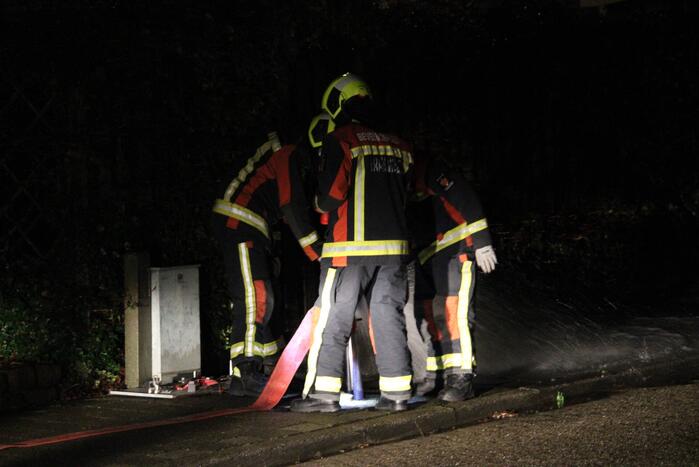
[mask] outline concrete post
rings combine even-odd
[[[124,257],[124,295],[125,321],[125,381],[127,388],[131,389],[141,387],[151,378],[151,327],[149,269],[150,261],[148,253],[138,252],[140,253],[127,253]]]

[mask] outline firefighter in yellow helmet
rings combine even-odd
[[[328,213],[329,220],[321,263],[325,272],[320,285],[320,307],[308,360],[308,368],[303,398],[292,402],[291,410],[301,412],[333,412],[339,410],[341,382],[346,345],[351,332],[356,306],[362,295],[367,297],[371,312],[371,321],[375,339],[381,396],[376,409],[396,411],[406,409],[411,390],[411,370],[403,311],[407,296],[406,263],[409,251],[407,226],[404,212],[412,160],[411,147],[400,138],[376,131],[365,123],[371,119],[372,97],[368,84],[355,75],[347,73],[332,82],[323,95],[322,107],[334,120],[336,128],[324,138],[321,151],[321,161],[315,205],[320,211]]]

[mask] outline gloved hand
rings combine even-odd
[[[492,272],[495,268],[497,263],[497,258],[495,254],[494,250],[491,245],[489,245],[475,250],[476,262],[477,264],[484,273],[488,273]]]
[[[327,211],[323,211],[318,205],[318,197],[319,196],[315,195],[313,201],[313,208],[317,213],[321,214],[325,214],[326,212]]]

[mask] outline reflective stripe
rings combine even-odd
[[[321,304],[318,322],[313,332],[312,344],[309,353],[307,363],[308,368],[303,391],[303,398],[306,398],[315,380],[317,367],[317,362],[322,341],[322,335],[328,319],[331,302],[330,300],[336,273],[336,268],[329,268],[327,272],[321,295]]]
[[[315,390],[327,392],[338,393],[341,391],[341,378],[335,377],[321,376],[317,376],[315,382]]]
[[[396,392],[411,391],[411,375],[405,375],[407,376],[390,377],[386,377],[380,376],[379,381],[379,387],[382,392]]]
[[[245,347],[244,342],[238,342],[240,343],[233,344],[230,349],[230,358],[233,359],[243,353]]]
[[[408,172],[409,169],[413,162],[412,154],[410,152],[406,151],[402,151],[402,155],[403,165],[404,172]]]
[[[462,266],[461,273],[461,284],[458,295],[459,296],[457,316],[460,336],[460,342],[462,357],[463,355],[461,369],[472,369],[472,350],[470,330],[468,324],[468,313],[471,287],[472,283],[471,261],[465,261]]]
[[[309,234],[299,239],[298,241],[301,247],[304,248],[312,244],[318,240],[318,235],[316,231],[314,231]]]
[[[462,353],[453,353],[451,354],[447,354],[440,356],[431,357],[427,357],[426,362],[426,371],[435,371],[458,367],[462,367]]]
[[[361,156],[367,156],[371,155],[380,156],[387,156],[400,157],[400,150],[389,145],[383,145],[365,145],[359,146],[352,148],[351,152],[353,158],[357,158]]]
[[[424,192],[415,192],[414,195],[413,195],[416,201],[421,201],[429,197],[430,196],[428,193]]]
[[[346,74],[339,78],[334,84],[334,88],[343,93],[346,86],[358,80],[354,75]],[[343,95],[343,100],[346,99]]]
[[[236,177],[230,183],[224,195],[224,201],[229,202],[234,194],[242,183],[244,183],[248,176],[253,172],[255,164],[269,151],[272,150],[272,142],[267,141],[257,149],[255,155],[249,158],[245,166],[241,169]]]
[[[268,239],[269,236],[267,223],[264,218],[252,211],[242,206],[219,199],[214,203],[213,211],[226,216],[234,218],[249,225],[263,233]]]
[[[356,256],[402,255],[409,254],[409,243],[405,240],[376,240],[374,241],[358,241],[336,242],[325,243],[323,247],[322,256],[327,257]]]
[[[353,147],[351,150],[352,158],[362,158],[365,156],[381,156],[396,157],[402,159],[404,172],[407,172],[410,166],[413,162],[412,154],[409,151],[400,149],[391,145],[381,144],[374,145],[370,144]]]
[[[365,156],[384,156],[401,158],[409,163],[412,163],[412,155],[409,151],[403,150],[391,145],[383,144],[364,144],[366,145],[357,146],[351,149],[352,158],[357,158]]]
[[[418,258],[421,264],[423,264],[432,256],[438,252],[474,234],[488,228],[487,220],[484,218],[470,224],[464,223],[446,232],[442,238],[434,242],[419,253]]]
[[[279,342],[280,341],[276,340],[262,345],[262,356],[266,357],[269,356],[276,354],[279,350]]]
[[[364,219],[365,207],[364,203],[365,197],[365,167],[364,158],[360,157],[358,161],[355,175],[354,198],[354,237],[355,241],[364,241]]]
[[[254,356],[254,348],[256,327],[255,323],[256,313],[256,297],[250,264],[249,252],[244,241],[238,245],[241,269],[245,292],[246,314],[246,328],[244,346],[244,350],[245,356]]]
[[[274,341],[266,344],[262,344],[258,342],[254,342],[252,346],[254,356],[265,357],[273,355],[277,353],[279,349],[279,341]],[[231,346],[230,353],[230,358],[233,359],[240,355],[244,352],[245,348],[245,342],[240,342]]]

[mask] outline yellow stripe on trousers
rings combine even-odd
[[[403,375],[405,376],[389,377],[380,376],[379,381],[380,390],[383,392],[405,392],[411,390],[411,383],[412,375]]]
[[[465,369],[472,370],[472,347],[470,331],[468,323],[468,314],[471,288],[473,279],[471,269],[472,262],[467,260],[463,263],[461,271],[461,283],[458,295],[457,317],[460,336],[460,342],[462,357],[461,369]]]
[[[279,339],[271,342],[264,344],[258,342],[254,342],[253,347],[253,352],[255,356],[266,357],[276,354],[279,350],[280,344]],[[234,359],[240,355],[244,353],[245,347],[245,343],[242,341],[231,346],[230,351],[230,360]]]
[[[245,356],[250,357],[254,356],[254,347],[256,327],[255,328],[256,308],[256,299],[254,286],[251,269],[249,253],[245,241],[238,244],[241,269],[245,292],[246,314],[245,349]]]
[[[341,393],[341,378],[336,377],[322,376],[316,376],[315,386],[316,390],[325,392],[336,393]]]
[[[334,283],[336,272],[336,268],[329,268],[326,275],[321,294],[321,304],[318,322],[313,332],[313,338],[311,347],[309,353],[307,363],[308,368],[303,391],[303,398],[306,398],[312,387],[316,376],[319,353],[322,342],[322,335],[327,323],[328,318],[331,305],[330,299]]]

